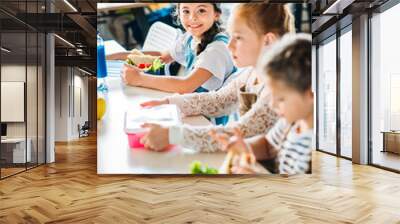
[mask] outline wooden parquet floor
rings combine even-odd
[[[25,170],[25,167],[21,168],[3,168],[5,167],[1,168],[1,174],[3,178],[3,176],[6,177],[14,174]]]
[[[308,223],[400,223],[400,175],[368,166],[352,165],[350,161],[336,158],[332,156],[317,152],[313,154],[313,174],[293,177],[271,176],[198,177],[156,176],[97,176],[96,171],[96,137],[89,137],[80,141],[57,145],[56,156],[56,163],[39,167],[24,173],[0,181],[0,223],[146,223]]]

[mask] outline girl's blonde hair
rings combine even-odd
[[[286,33],[291,33],[295,32],[293,15],[286,4],[278,3],[241,3],[235,7],[234,13],[238,18],[243,20],[250,28],[255,30],[258,34],[263,35],[269,32],[282,36]]]

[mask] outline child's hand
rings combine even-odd
[[[156,151],[161,151],[166,149],[169,145],[169,129],[160,125],[156,124],[146,123],[141,126],[144,128],[149,128],[149,131],[142,137],[140,141],[145,147],[145,148]]]
[[[142,70],[140,69],[130,65],[124,64],[121,76],[123,82],[129,85],[136,86],[140,86],[140,83],[142,74]]]
[[[221,133],[216,133],[214,130],[210,132],[211,137],[217,141],[221,147],[222,151],[232,151],[236,153],[249,152],[251,152],[251,150],[247,145],[243,136],[242,132],[237,128],[233,129],[234,135],[232,136],[227,135],[229,134]]]
[[[221,145],[221,149],[228,152],[224,162],[220,169],[221,173],[225,173],[229,174],[234,173],[255,173],[257,172],[251,169],[255,165],[256,161],[255,157],[250,146],[246,143],[242,133],[237,127],[233,131],[235,136],[230,136],[224,133],[223,134],[219,134],[214,131],[210,132],[210,135]],[[235,170],[232,168],[236,167]]]
[[[153,100],[144,102],[139,105],[142,107],[152,107],[165,104],[169,104],[169,103],[168,99],[164,99],[160,100]]]
[[[259,172],[255,165],[256,164],[256,160],[254,154],[249,152],[243,152],[239,157],[234,160],[232,165],[231,172],[233,174],[254,174],[259,173]]]
[[[232,172],[232,174],[257,174],[257,171],[254,169],[250,167],[233,166],[231,170]]]

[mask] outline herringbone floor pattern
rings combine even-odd
[[[274,176],[194,177],[160,176],[97,176],[96,171],[96,140],[94,136],[80,141],[56,145],[56,163],[40,167],[4,180],[0,181],[0,223],[152,223],[308,223],[400,223],[400,175],[375,168],[366,166],[353,165],[348,161],[317,152],[313,156],[313,175],[288,177]]]

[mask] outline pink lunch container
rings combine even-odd
[[[177,125],[181,124],[180,114],[178,108],[174,105],[167,104],[149,108],[134,108],[126,112],[125,111],[124,124],[125,133],[127,134],[129,147],[135,149],[143,148],[145,146],[140,143],[141,138],[146,134],[147,130],[146,128],[142,128],[141,125],[144,123],[154,123],[166,126],[173,125]],[[167,149],[171,149],[174,145],[170,145]]]
[[[144,133],[135,133],[137,134],[131,133],[132,134],[127,133],[129,146],[131,148],[143,148],[144,146],[141,142],[140,144],[140,139],[146,134]]]

